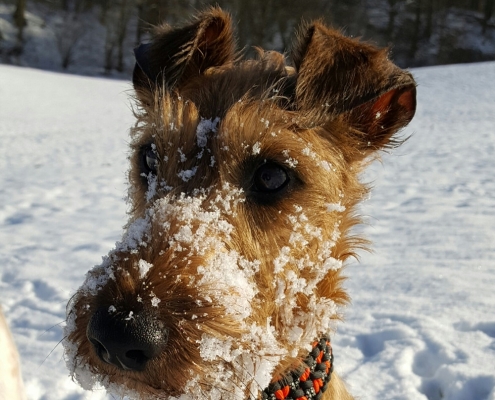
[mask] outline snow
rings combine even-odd
[[[413,70],[418,82],[418,114],[403,135],[412,137],[403,146],[373,165],[364,177],[376,187],[361,209],[369,223],[360,229],[373,241],[373,254],[361,253],[361,263],[353,262],[343,270],[350,277],[345,283],[353,302],[345,311],[345,322],[338,324],[333,340],[336,371],[344,377],[354,395],[362,399],[495,400],[495,294],[495,228],[495,62]],[[0,65],[0,301],[19,349],[28,399],[111,399],[102,389],[87,393],[69,378],[61,344],[66,302],[84,280],[86,272],[121,239],[123,225],[126,221],[125,186],[128,131],[134,121],[128,98],[129,82],[79,77]],[[134,233],[120,245],[134,247],[142,241],[147,221],[137,220]],[[216,352],[216,345],[205,337],[204,348]],[[272,346],[268,325],[264,330],[267,346]],[[280,252],[280,264],[291,255]],[[329,204],[329,212],[341,210]]]
[[[346,208],[344,207],[346,206],[342,206],[340,202],[338,203],[330,203],[326,204],[328,213],[329,212],[344,212]]]
[[[146,261],[141,259],[138,264],[139,268],[140,276],[141,279],[145,278],[148,274],[149,270],[154,266],[150,263],[146,262]]]
[[[217,132],[217,126],[220,121],[220,117],[216,117],[216,118],[212,120],[208,119],[201,119],[200,123],[198,124],[196,132],[197,136],[197,143],[199,147],[203,148],[206,146],[208,138],[207,137],[208,133],[213,132],[213,133]]]

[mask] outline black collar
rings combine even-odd
[[[313,349],[300,367],[293,371],[289,372],[287,376],[269,385],[262,393],[262,399],[267,400],[317,400],[321,399],[327,387],[330,380],[333,369],[333,354],[329,338],[324,337],[313,343]]]

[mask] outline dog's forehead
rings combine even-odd
[[[158,100],[153,109],[147,109],[134,131],[133,147],[138,153],[151,144],[158,155],[162,174],[170,177],[177,174],[176,169],[189,164],[188,172],[194,168],[213,171],[219,168],[218,158],[233,157],[225,153],[236,147],[246,148],[246,144],[251,146],[256,143],[269,127],[281,133],[281,125],[285,125],[290,113],[281,104],[280,88],[286,83],[289,76],[284,64],[271,62],[250,60],[242,63],[219,68],[212,68],[202,76],[172,91],[157,92]],[[140,166],[138,161],[134,166]]]
[[[247,100],[260,100],[279,95],[280,88],[289,78],[288,69],[281,63],[277,64],[263,60],[249,60],[244,62],[218,68],[211,68],[202,76],[190,82],[178,90],[181,96],[192,101],[196,106],[201,116],[206,119],[218,117],[222,119],[226,114],[237,102]]]

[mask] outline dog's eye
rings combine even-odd
[[[256,171],[254,175],[254,189],[257,191],[266,193],[269,192],[273,193],[278,191],[284,188],[288,183],[290,179],[285,169],[278,165],[274,163],[267,163],[260,166]]]
[[[156,174],[158,167],[158,158],[156,153],[152,146],[146,146],[142,151],[143,159],[146,172]]]

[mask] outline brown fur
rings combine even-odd
[[[241,393],[256,399],[260,392],[257,382],[244,382],[244,357],[278,357],[269,349],[257,348],[267,337],[260,334],[258,345],[248,341],[250,326],[265,329],[268,323],[283,356],[272,369],[272,378],[284,375],[291,366],[299,364],[312,340],[329,332],[329,320],[322,326],[318,317],[327,318],[326,310],[337,307],[329,319],[340,320],[338,308],[350,300],[343,289],[340,265],[368,242],[352,235],[351,228],[361,221],[355,209],[368,190],[359,180],[360,172],[377,150],[399,144],[392,136],[412,119],[415,109],[415,84],[411,75],[392,64],[383,50],[344,36],[318,22],[303,27],[294,48],[291,67],[280,53],[259,51],[259,59],[242,61],[236,53],[230,17],[216,7],[199,14],[191,24],[179,29],[159,28],[150,46],[138,55],[133,80],[137,96],[136,125],[132,131],[129,199],[132,205],[127,236],[102,265],[89,272],[87,281],[68,305],[67,345],[72,373],[82,382],[78,371],[87,369],[116,393],[133,392],[132,396],[166,398],[187,393],[194,398],[233,398]],[[102,361],[89,341],[87,329],[96,309],[113,306],[117,315],[143,315],[168,331],[167,344],[159,355],[148,361],[143,371],[127,371]],[[250,301],[251,312],[240,322],[241,310],[231,312],[227,302],[243,296],[242,289],[218,279],[205,282],[204,266],[221,266],[226,255],[234,253],[237,271],[257,289]],[[268,163],[284,170],[289,182],[281,189],[267,194],[254,184],[258,171]],[[199,348],[206,335],[228,344],[233,354],[245,354],[232,359],[207,359]],[[352,399],[339,377],[334,373],[324,399]],[[135,244],[129,245],[134,228],[148,217],[149,226]],[[217,118],[217,124],[199,141],[197,126]],[[156,173],[146,166],[146,152],[151,150],[159,158]],[[231,379],[231,390],[218,383],[216,374],[221,370]],[[144,277],[138,267],[142,259],[153,266]],[[197,240],[181,239],[184,227]],[[302,332],[299,340],[291,337],[295,329]],[[284,250],[289,257],[276,266]],[[303,282],[307,288],[294,288],[295,282]],[[335,262],[336,267],[322,267],[325,262]],[[150,306],[150,298],[158,299],[159,305]],[[196,386],[192,390],[187,386],[194,377]],[[190,208],[196,198],[201,208]]]

